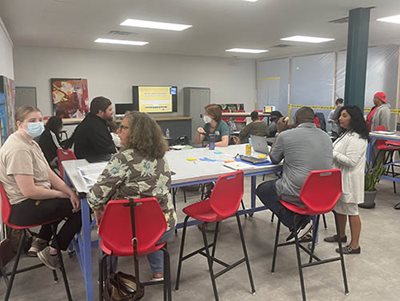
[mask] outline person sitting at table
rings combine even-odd
[[[113,116],[113,110],[111,100],[101,96],[99,97],[95,97],[90,104],[90,112],[76,128],[73,135],[74,144],[74,150],[75,154],[78,159],[86,159],[91,162],[100,161],[108,161],[111,157],[112,154],[116,153],[116,148],[111,135],[109,126],[107,122],[112,120]]]
[[[391,113],[390,110],[390,106],[387,102],[386,95],[384,92],[376,92],[373,99],[374,107],[370,111],[367,116],[367,127],[368,131],[374,131],[377,126],[384,126],[388,132],[390,129],[390,117]]]
[[[369,133],[361,109],[356,106],[343,106],[339,112],[339,123],[341,128],[346,131],[333,143],[333,165],[341,170],[342,180],[342,194],[334,209],[337,214],[338,226],[340,233],[324,239],[327,242],[337,242],[340,238],[342,242],[346,242],[347,238],[345,234],[346,222],[348,216],[350,225],[351,235],[351,241],[349,245],[342,247],[343,254],[360,254],[361,250],[359,242],[361,227],[361,223],[358,210],[358,204],[364,203],[364,177],[366,161],[366,153]],[[339,248],[335,251],[339,252]]]
[[[277,122],[280,118],[284,117],[283,116],[280,111],[272,111],[270,115],[270,122],[268,130],[268,137],[275,137],[275,136],[277,132]]]
[[[245,128],[241,130],[239,136],[241,144],[242,143],[247,143],[250,135],[263,136],[267,136],[268,134],[268,127],[264,121],[263,120],[259,120],[258,112],[257,111],[253,111],[250,115],[252,122],[245,127]]]
[[[45,129],[43,133],[39,137],[38,143],[45,156],[45,157],[51,168],[57,168],[57,149],[61,148],[61,144],[60,133],[63,127],[62,119],[56,116],[50,117],[45,125]]]
[[[289,126],[284,118],[280,118],[277,123],[278,135],[271,149],[270,156],[272,163],[277,164],[284,158],[282,177],[276,180],[268,181],[259,185],[256,190],[256,194],[264,205],[279,217],[280,220],[291,232],[287,239],[290,240],[295,237],[295,230],[299,231],[299,238],[305,235],[311,228],[310,220],[309,216],[299,215],[289,210],[280,203],[280,199],[298,206],[302,206],[302,202],[299,198],[301,188],[310,171],[317,170],[331,169],[332,165],[332,143],[327,133],[317,128],[314,123],[314,111],[308,107],[302,107],[296,113],[294,117],[294,128],[288,129]],[[294,219],[296,215],[298,222],[295,226]]]
[[[229,142],[229,127],[226,122],[222,121],[222,110],[219,104],[210,104],[204,107],[205,111],[203,116],[203,120],[205,123],[204,127],[198,127],[195,138],[195,144],[201,144],[205,141],[209,142],[211,134],[215,135],[215,146],[224,147],[228,146]]]
[[[9,199],[11,205],[10,222],[19,226],[36,225],[54,220],[58,220],[57,224],[65,219],[65,222],[58,233],[58,244],[61,250],[66,250],[75,235],[81,228],[80,202],[77,196],[50,168],[42,151],[34,139],[42,134],[44,128],[41,112],[36,108],[29,106],[18,107],[15,116],[17,130],[9,136],[0,150],[0,180]],[[46,266],[54,270],[59,266],[59,258],[53,241],[48,245],[52,237],[51,225],[43,225],[28,252],[32,256],[37,255]]]
[[[104,207],[109,200],[115,199],[156,197],[164,213],[166,221],[168,225],[167,230],[162,237],[160,242],[165,241],[172,237],[176,221],[176,213],[172,202],[172,198],[170,193],[171,175],[168,164],[164,157],[168,147],[161,130],[157,123],[147,113],[133,112],[128,112],[122,120],[118,134],[121,141],[122,149],[110,160],[87,196],[88,203],[93,210],[98,224],[101,222]],[[158,251],[147,256],[153,275],[153,280],[159,280],[163,278],[163,258],[162,251]]]

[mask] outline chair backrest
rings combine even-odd
[[[9,225],[9,218],[11,211],[11,205],[9,201],[9,199],[5,191],[2,183],[0,183],[0,190],[1,204],[1,208],[2,220],[4,224]]]
[[[311,212],[309,213],[320,214],[331,211],[334,207],[342,194],[342,186],[341,173],[340,169],[330,169],[328,170],[319,170],[311,171],[304,183],[300,192],[300,198],[306,206]]]
[[[117,250],[123,249],[127,250],[131,249],[133,254],[132,238],[133,240],[129,200],[112,200],[108,202],[105,208],[103,217],[99,226],[99,234],[104,245],[112,251],[118,254]],[[135,209],[135,223],[137,243],[137,248],[139,255],[153,248],[157,243],[165,232],[167,228],[165,217],[156,198],[149,198],[135,199],[134,202],[138,205]]]
[[[74,153],[71,149],[63,149],[59,148],[58,150],[57,148],[58,167],[61,177],[64,178],[64,170],[62,165],[62,161],[72,160],[76,160],[77,159]]]
[[[385,148],[386,146],[386,141],[381,139],[377,139],[379,140],[376,140],[376,147],[379,149]],[[383,125],[379,125],[375,127],[374,131],[386,131],[386,127]]]
[[[211,208],[220,216],[223,218],[231,217],[238,209],[243,196],[244,190],[244,176],[243,171],[239,170],[219,177],[213,189],[209,200]]]

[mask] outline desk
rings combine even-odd
[[[234,171],[223,165],[223,160],[227,159],[231,159],[237,154],[244,154],[245,146],[243,145],[234,145],[224,148],[217,147],[214,151],[209,150],[205,148],[170,151],[165,154],[170,168],[176,174],[172,175],[171,188],[176,188],[196,184],[206,183],[216,180],[218,176]],[[67,178],[79,193],[81,201],[82,227],[81,232],[77,234],[77,238],[74,242],[74,245],[77,249],[76,253],[84,278],[86,290],[86,300],[90,301],[94,300],[92,275],[91,236],[90,210],[86,198],[86,194],[89,189],[79,173],[77,168],[86,166],[90,164],[85,160],[73,160],[62,162]],[[256,208],[256,197],[254,193],[256,186],[256,175],[273,173],[280,170],[282,166],[276,165],[263,165],[257,166],[249,164],[248,168],[243,169],[245,176],[251,176],[251,208],[241,211],[241,214],[258,212],[265,209],[264,206]],[[188,161],[187,158],[196,158],[196,161]],[[182,224],[178,224],[177,228],[182,227]]]

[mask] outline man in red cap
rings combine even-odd
[[[370,131],[374,131],[377,126],[385,126],[385,130],[390,130],[390,107],[387,103],[386,94],[383,92],[375,92],[373,101],[375,106],[372,108],[367,117],[367,124],[368,128]]]

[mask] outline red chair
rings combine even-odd
[[[23,230],[23,234],[21,236],[18,244],[18,248],[14,264],[11,273],[3,276],[11,275],[7,285],[7,290],[3,301],[8,301],[11,293],[12,287],[14,280],[16,274],[27,271],[42,267],[45,265],[43,264],[39,264],[27,267],[17,271],[19,261],[25,244],[26,236],[26,230],[32,228],[41,226],[47,224],[52,224],[58,221],[53,220],[39,225],[20,226],[12,224],[9,220],[11,212],[11,205],[2,184],[0,184],[1,208],[2,220],[4,224],[8,227],[12,229],[19,230]],[[60,249],[57,247],[58,256],[60,261],[60,268],[63,278],[68,300],[71,301],[72,299],[67,278],[63,261]],[[56,231],[56,226],[52,225],[53,237],[54,243],[58,246]],[[55,271],[53,271],[54,279],[56,283],[58,280],[57,275]]]
[[[58,150],[57,148],[58,167],[60,174],[60,175],[64,180],[64,170],[62,165],[62,161],[72,160],[76,160],[77,159],[74,153],[71,149],[63,149],[59,148]]]
[[[219,177],[211,194],[209,199],[204,200],[185,207],[183,211],[186,215],[184,222],[178,265],[176,284],[175,289],[178,291],[181,272],[182,262],[187,259],[197,254],[207,257],[208,264],[215,300],[219,300],[215,279],[222,275],[238,265],[244,262],[246,263],[252,293],[254,294],[255,290],[249,261],[241,224],[237,211],[241,202],[243,194],[243,171],[237,171]],[[232,216],[236,216],[244,257],[230,265],[215,257],[217,237],[220,222]],[[213,243],[208,244],[206,234],[204,227],[201,228],[204,245],[205,246],[185,256],[183,256],[187,225],[189,217],[205,223],[216,223],[215,233]],[[215,274],[213,268],[214,262],[222,265],[224,269]],[[212,247],[211,255],[209,250]]]
[[[291,211],[301,215],[316,216],[316,221],[314,225],[314,230],[318,229],[320,215],[331,212],[342,194],[341,173],[339,169],[332,169],[328,170],[323,170],[311,171],[304,183],[300,192],[300,199],[306,207],[302,208],[290,203],[280,200],[281,204]],[[271,271],[273,273],[275,269],[277,250],[278,247],[295,244],[302,295],[303,300],[306,300],[305,288],[302,269],[308,267],[328,263],[335,261],[341,261],[342,273],[346,295],[349,293],[342,249],[342,244],[340,240],[338,242],[340,253],[338,257],[331,258],[322,260],[314,254],[315,246],[315,239],[312,240],[311,250],[301,245],[296,230],[295,241],[292,242],[279,243],[280,221],[278,221],[274,247],[273,259]],[[302,265],[300,254],[300,249],[304,250],[310,257],[308,263]],[[339,233],[337,218],[334,211],[336,230]],[[294,221],[295,226],[298,221],[296,215]],[[316,261],[312,262],[313,258]]]
[[[394,156],[396,151],[400,153],[400,143],[399,141],[389,140],[378,140],[380,139],[376,140],[376,147],[378,151],[377,155],[376,156],[373,161],[373,165],[375,165],[377,160],[382,153],[383,155],[383,162],[384,164],[387,168],[385,173],[387,176],[390,172],[392,174],[392,178],[398,176],[395,171],[395,165]],[[386,131],[386,127],[382,125],[380,125],[375,128],[375,131]],[[396,193],[396,183],[397,182],[393,181],[393,185],[394,193]]]
[[[133,256],[135,264],[135,274],[137,281],[137,287],[162,283],[164,286],[164,301],[172,300],[171,294],[170,275],[170,261],[166,242],[158,243],[160,239],[167,229],[165,217],[155,197],[131,200],[113,200],[108,202],[105,208],[103,217],[99,226],[100,247],[104,254],[99,261],[99,300],[103,300],[103,292],[104,280],[107,272],[105,263],[108,256]],[[137,257],[149,254],[162,249],[164,256],[164,280],[156,282],[140,282],[139,275],[139,267]]]

